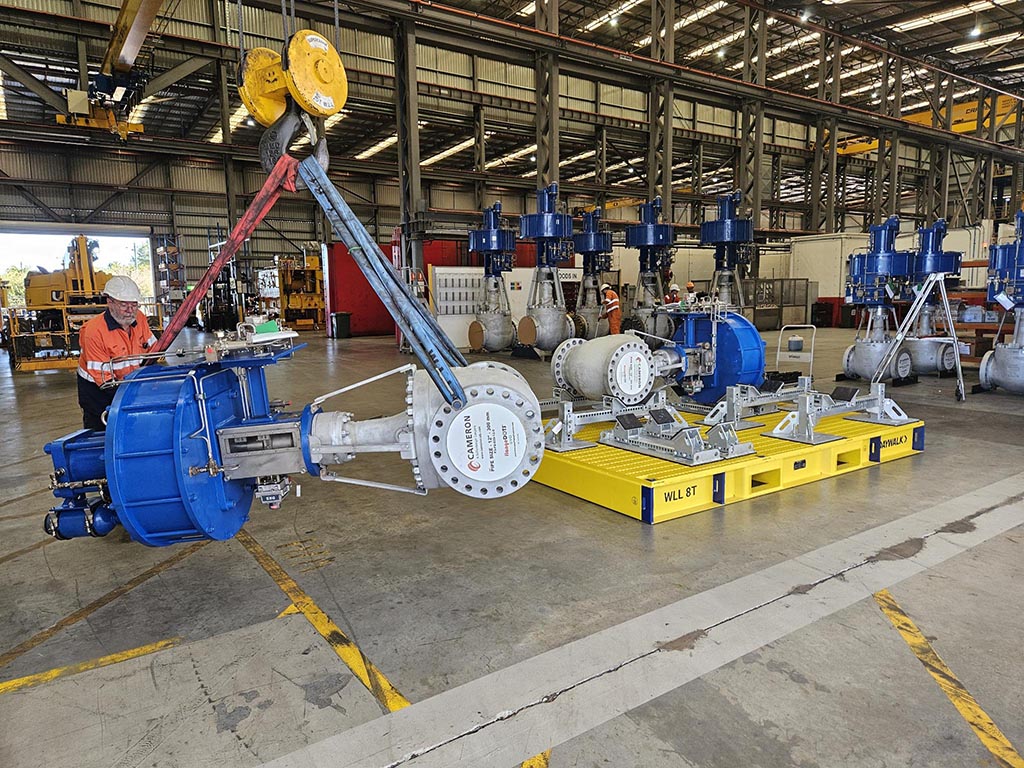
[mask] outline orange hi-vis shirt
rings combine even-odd
[[[131,356],[141,354],[155,345],[157,339],[152,332],[144,315],[137,310],[135,322],[126,330],[116,322],[107,310],[86,322],[80,330],[79,339],[81,352],[77,375],[98,385],[114,380],[122,380],[130,373],[140,367],[142,360]],[[127,358],[112,362],[112,358]]]
[[[609,289],[604,292],[603,305],[603,314],[607,316],[620,310],[619,299],[618,294],[613,290]]]

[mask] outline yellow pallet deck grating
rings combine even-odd
[[[657,523],[785,489],[918,453],[924,449],[925,424],[918,420],[902,426],[888,426],[849,420],[840,415],[822,419],[816,431],[843,438],[814,446],[762,436],[785,416],[784,411],[755,418],[766,426],[739,431],[739,440],[753,443],[756,454],[692,467],[600,444],[596,447],[561,453],[546,451],[534,481],[651,524]],[[602,430],[611,429],[611,422],[585,426],[576,436],[579,440],[596,441]],[[700,418],[700,414],[685,414],[691,423]]]

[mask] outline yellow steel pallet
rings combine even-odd
[[[79,363],[77,357],[41,357],[37,358],[16,359],[14,366],[16,371],[70,370],[77,368]]]
[[[657,523],[826,478],[918,453],[924,449],[925,424],[920,420],[901,426],[887,426],[849,420],[839,415],[820,420],[816,431],[842,438],[814,446],[762,436],[785,416],[785,411],[756,417],[766,426],[739,431],[739,440],[752,443],[757,453],[700,466],[691,467],[604,445],[562,453],[547,450],[534,481],[651,524]],[[597,441],[601,431],[612,428],[611,422],[585,426],[575,436],[582,441]],[[701,416],[692,414],[691,423]]]

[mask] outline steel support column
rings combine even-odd
[[[979,190],[983,196],[982,203],[978,208],[979,218],[990,219],[994,218],[993,204],[994,194],[995,158],[990,154],[983,156],[983,177],[979,183]],[[992,93],[979,100],[979,108],[983,101],[986,105],[984,112],[979,109],[978,128],[989,141],[995,141],[998,134],[998,94]]]
[[[406,21],[396,22],[393,40],[395,68],[395,111],[397,127],[402,235],[402,267],[419,273],[423,268],[422,233],[419,218],[423,194],[420,167],[416,34],[413,23]]]
[[[1008,216],[1012,218],[1015,210],[1024,206],[1024,166],[1024,162],[1016,161],[1012,163]],[[1015,122],[1013,136],[1013,146],[1019,149],[1024,149],[1024,104],[1019,102],[1015,109]]]
[[[931,149],[936,169],[935,173],[937,185],[931,211],[931,222],[940,218],[951,219],[956,215],[950,209],[950,193],[952,178],[954,171],[951,147],[947,144],[935,144]],[[952,126],[952,105],[954,90],[953,78],[949,78],[943,83],[941,74],[936,73],[934,80],[934,91],[935,103],[933,109],[933,125],[950,131]],[[947,106],[944,111],[941,106],[944,97],[940,95],[945,86],[944,100]]]
[[[925,225],[939,218],[945,218],[946,201],[943,196],[944,190],[948,191],[948,153],[944,151],[944,147],[932,145],[923,150],[927,152],[928,158],[928,164],[924,184],[919,187],[917,197],[917,216]]]
[[[486,172],[486,120],[483,106],[477,104],[474,108],[474,171],[482,176],[474,181],[474,196],[477,210],[482,210],[486,205],[486,186],[482,177]]]
[[[761,227],[761,213],[763,198],[763,187],[762,172],[764,145],[764,102],[759,99],[743,99],[740,112],[740,145],[737,183],[743,194],[745,204],[749,206],[755,229]],[[743,80],[761,86],[765,86],[766,64],[767,16],[762,10],[744,6],[744,25],[745,31],[743,57]]]
[[[538,187],[544,187],[553,182],[557,182],[559,177],[559,58],[555,53],[538,51],[535,56],[536,139],[537,177]],[[538,30],[555,35],[559,32],[558,0],[536,0],[535,22]]]
[[[230,120],[231,116],[230,97],[226,62],[220,60],[217,64],[217,82],[220,113],[220,123],[223,144],[229,146],[233,144]],[[223,170],[225,183],[226,206],[228,222],[228,229],[232,229],[237,221],[237,205],[235,183],[234,163],[230,155],[226,155],[223,162]]]
[[[785,219],[783,210],[780,206],[782,194],[782,186],[784,170],[782,154],[771,154],[771,167],[770,186],[769,215],[768,224],[770,230],[784,230]]]
[[[809,184],[810,217],[806,228],[816,231],[835,232],[837,227],[836,206],[840,191],[837,184],[838,164],[838,120],[834,118],[818,118],[814,124],[815,138]],[[822,35],[819,39],[819,70],[823,76],[818,80],[817,96],[819,100],[839,103],[841,95],[842,42],[836,35]]]
[[[597,206],[604,209],[607,201],[607,129],[603,126],[596,127],[595,158],[595,181],[599,186],[595,201]]]
[[[691,191],[694,196],[691,205],[690,223],[696,225],[703,223],[703,178],[704,156],[704,142],[694,142],[691,163]]]
[[[895,130],[881,129],[878,134],[878,146],[873,195],[873,217],[876,223],[900,211],[900,186],[899,171],[900,133]],[[881,83],[878,93],[880,113],[886,116],[898,118],[901,114],[902,102],[902,59],[891,55],[887,52],[882,54]]]
[[[78,71],[78,90],[88,91],[89,79],[87,51],[87,39],[82,36],[76,36],[76,47]],[[73,0],[72,5],[72,11],[75,16],[81,18],[86,15],[83,10],[82,0]]]
[[[653,80],[648,96],[648,110],[649,130],[647,160],[647,176],[648,198],[661,197],[668,220],[674,221],[672,199],[673,133],[674,94],[672,82],[667,79]],[[654,60],[674,64],[674,36],[675,0],[651,0],[651,55]]]

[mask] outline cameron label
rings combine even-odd
[[[616,383],[623,395],[636,395],[643,391],[651,379],[651,368],[648,359],[639,351],[629,351],[616,363],[615,377]]]
[[[478,403],[461,410],[452,422],[447,435],[446,446],[451,463],[465,476],[485,482],[501,480],[516,471],[527,450],[526,434],[523,424],[517,415],[509,409],[497,404]]]

